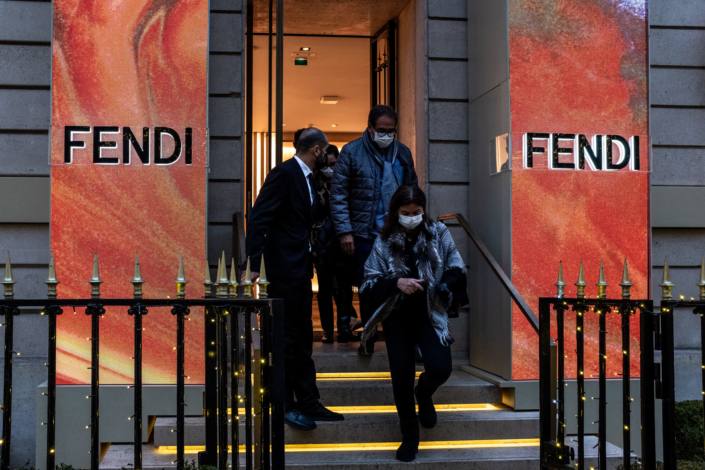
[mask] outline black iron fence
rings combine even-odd
[[[273,338],[283,338],[283,301],[266,297],[267,283],[264,268],[259,281],[260,299],[253,298],[254,285],[249,280],[239,287],[237,280],[237,266],[233,263],[230,280],[226,276],[225,258],[219,261],[217,282],[212,283],[206,269],[204,299],[186,299],[183,265],[181,260],[176,283],[177,299],[143,299],[140,269],[136,260],[133,299],[100,299],[100,280],[96,255],[93,272],[91,299],[57,299],[57,281],[52,256],[47,283],[49,292],[48,299],[14,299],[12,272],[8,253],[4,281],[5,299],[0,301],[0,315],[4,316],[5,342],[0,470],[9,470],[12,438],[12,407],[13,357],[18,354],[13,350],[14,320],[22,307],[40,308],[42,315],[48,316],[48,352],[47,423],[46,469],[53,470],[56,464],[56,342],[57,320],[65,308],[84,308],[86,315],[91,316],[91,418],[88,426],[91,430],[91,470],[99,470],[101,453],[99,404],[100,392],[100,319],[106,312],[105,307],[123,307],[134,320],[134,407],[134,450],[133,469],[142,469],[143,424],[142,419],[142,318],[152,308],[169,307],[176,323],[175,351],[177,356],[176,372],[176,469],[184,469],[185,377],[184,365],[185,357],[184,322],[193,307],[205,308],[205,394],[206,450],[199,455],[199,461],[225,470],[229,468],[228,458],[230,453],[232,468],[240,468],[240,452],[244,453],[246,469],[284,469],[284,394],[283,343]],[[245,445],[240,447],[239,410],[243,403],[245,416],[244,435]],[[253,370],[259,374],[259,388],[253,388],[252,378]],[[214,299],[211,293],[213,284],[218,291]],[[253,349],[253,340],[259,344],[259,349]],[[228,428],[232,430],[228,444]]]
[[[586,299],[582,264],[577,284],[577,298],[564,298],[564,283],[561,267],[559,273],[557,297],[539,299],[540,345],[540,431],[542,468],[551,469],[586,468],[585,430],[587,417],[585,413],[585,363],[586,359],[584,319],[586,315],[597,315],[599,323],[598,396],[590,398],[598,400],[598,417],[592,424],[598,424],[598,470],[607,469],[607,334],[621,335],[622,365],[621,380],[622,462],[625,469],[631,468],[633,435],[641,440],[641,469],[656,470],[656,399],[661,399],[662,421],[663,462],[666,469],[676,469],[674,410],[675,395],[674,370],[673,312],[674,306],[695,306],[698,302],[662,302],[661,312],[655,312],[652,299],[631,299],[627,265],[625,260],[621,299],[608,299],[606,293],[607,284],[601,267],[598,285],[599,294],[597,299]],[[575,320],[577,407],[577,436],[571,436],[577,447],[566,445],[565,389],[566,385],[565,350],[566,339],[565,322],[566,315],[574,315]],[[631,417],[633,397],[631,393],[631,369],[630,318],[635,315],[639,317],[640,413],[640,429],[633,429]],[[620,315],[620,330],[608,331],[606,318],[610,315]],[[550,347],[551,331],[554,314],[555,318],[557,352],[553,353]],[[661,351],[661,363],[655,362],[655,351]],[[557,368],[550,367],[557,358]],[[665,277],[669,271],[666,265]]]

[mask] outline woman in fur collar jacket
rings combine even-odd
[[[379,323],[383,323],[392,380],[394,398],[400,420],[403,441],[395,456],[402,461],[413,461],[418,450],[419,440],[419,423],[428,429],[436,425],[436,414],[431,395],[448,379],[452,370],[450,346],[454,340],[449,332],[449,317],[457,317],[459,307],[468,304],[466,284],[465,266],[445,225],[433,221],[425,215],[426,196],[418,186],[401,186],[391,199],[388,217],[365,265],[365,277],[359,293],[379,305],[363,331],[362,343],[376,333]],[[421,350],[425,371],[420,376],[418,386],[414,387],[415,377],[414,348],[418,344]],[[418,418],[415,407],[417,402],[419,410]]]

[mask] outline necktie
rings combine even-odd
[[[310,196],[311,206],[313,206],[314,205],[316,196],[316,191],[313,177],[312,173],[307,176],[310,189],[311,198]]]

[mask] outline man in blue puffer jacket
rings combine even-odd
[[[356,263],[356,283],[360,286],[364,273],[364,265],[370,253],[379,229],[383,225],[392,195],[402,185],[417,185],[418,181],[411,152],[405,145],[395,140],[397,121],[397,114],[390,106],[376,105],[370,112],[368,119],[368,127],[360,138],[344,146],[337,161],[331,187],[331,216],[343,250],[350,255],[355,255]],[[360,312],[364,325],[375,310],[375,305],[367,305],[367,301],[360,299]],[[362,355],[371,355],[374,350],[374,338],[359,347],[358,353]]]

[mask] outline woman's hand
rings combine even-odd
[[[397,287],[404,293],[408,295],[414,294],[415,292],[424,290],[423,285],[423,280],[407,278],[400,278],[397,282]]]

